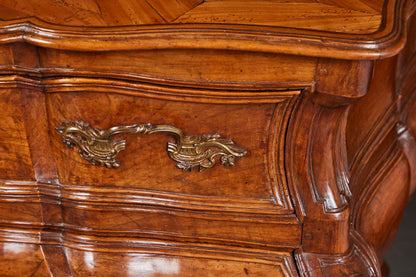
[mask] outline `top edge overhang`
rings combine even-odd
[[[26,42],[41,47],[75,51],[117,51],[163,49],[206,49],[248,51],[273,53],[354,60],[372,60],[394,56],[401,50],[406,40],[406,23],[408,18],[415,9],[416,1],[412,0],[387,0],[384,7],[380,28],[374,32],[366,34],[353,34],[333,32],[316,31],[303,29],[247,25],[223,24],[179,24],[145,25],[114,27],[76,27],[51,24],[32,17],[13,21],[6,21],[0,22],[0,43]]]

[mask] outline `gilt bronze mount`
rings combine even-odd
[[[170,158],[177,162],[177,167],[185,171],[189,171],[199,166],[199,171],[203,171],[214,166],[218,159],[224,167],[233,166],[235,157],[243,157],[248,151],[235,147],[233,141],[229,139],[222,139],[219,134],[207,135],[203,135],[200,137],[185,135],[181,129],[170,125],[137,124],[124,126],[116,126],[106,130],[97,129],[82,121],[69,122],[64,120],[61,125],[54,129],[62,136],[63,141],[70,149],[77,145],[80,156],[94,165],[104,166],[108,168],[116,168],[120,167],[120,163],[116,158],[119,153],[125,149],[126,139],[118,140],[113,139],[114,136],[120,134],[144,134],[167,133],[175,138],[175,143],[168,142],[167,147],[167,151]]]

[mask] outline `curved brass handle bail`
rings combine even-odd
[[[234,141],[227,139],[222,139],[219,134],[209,135],[203,135],[200,137],[185,135],[182,130],[174,126],[168,125],[137,124],[125,126],[116,126],[106,130],[99,130],[82,121],[68,122],[70,121],[63,121],[61,126],[54,128],[62,137],[64,144],[71,148],[77,145],[80,156],[94,165],[100,165],[109,168],[118,168],[121,164],[116,158],[119,153],[125,149],[126,140],[113,140],[114,136],[120,134],[144,134],[167,133],[175,138],[175,143],[169,142],[167,149],[169,157],[177,162],[177,167],[185,171],[191,170],[197,166],[202,171],[215,166],[218,156],[221,163],[224,167],[233,166],[235,157],[241,157],[245,155],[247,151],[234,146]]]

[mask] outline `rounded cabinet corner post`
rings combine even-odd
[[[180,128],[169,125],[138,124],[122,126],[116,126],[106,130],[99,130],[82,121],[63,121],[61,125],[56,127],[55,131],[61,135],[64,143],[71,149],[76,146],[81,157],[94,165],[104,166],[108,168],[116,168],[120,167],[120,163],[116,158],[121,151],[125,150],[126,139],[114,140],[113,137],[119,134],[144,134],[167,133],[175,138],[175,143],[168,142],[167,147],[167,151],[170,158],[177,162],[177,167],[185,171],[190,171],[198,166],[200,172],[213,167],[218,161],[225,167],[234,166],[236,157],[242,157],[247,154],[247,150],[236,147],[233,140],[229,139],[223,139],[219,134],[207,135],[203,135],[200,137],[185,135]]]

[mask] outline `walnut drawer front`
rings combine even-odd
[[[51,86],[47,95],[47,107],[49,115],[49,125],[63,199],[63,222],[75,232],[89,228],[89,234],[106,233],[134,236],[138,234],[166,239],[179,236],[215,242],[222,241],[295,247],[300,243],[300,226],[290,203],[285,179],[283,149],[287,122],[298,91],[276,92],[280,96],[254,103],[237,97],[229,97],[230,104],[182,101],[172,101],[128,94],[124,89],[117,91],[97,91],[85,89],[81,91],[63,91]],[[64,121],[74,122],[78,120],[86,122],[93,128],[105,130],[115,126],[129,125],[137,123],[166,124],[179,128],[189,135],[220,134],[221,138],[232,139],[237,147],[247,150],[244,156],[235,158],[235,166],[223,167],[218,159],[213,167],[200,171],[196,168],[191,171],[178,168],[177,163],[168,157],[167,142],[175,143],[175,139],[165,132],[150,135],[138,134],[115,135],[114,140],[126,139],[125,149],[116,156],[121,165],[116,169],[89,163],[78,154],[78,148],[70,149],[63,144],[61,135],[53,130]],[[267,94],[252,93],[249,97],[268,98]]]

